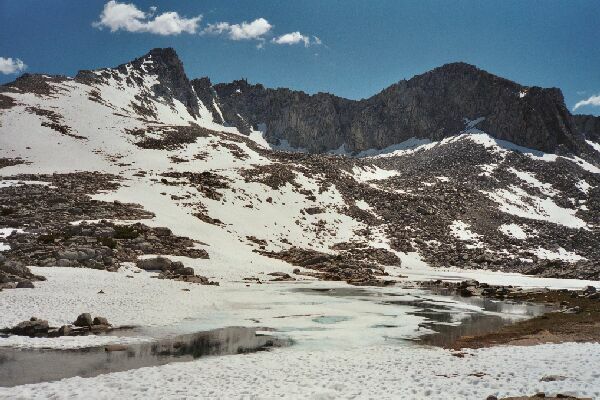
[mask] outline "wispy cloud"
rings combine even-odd
[[[202,32],[203,34],[216,35],[226,35],[229,39],[238,41],[239,40],[264,40],[264,36],[269,33],[273,26],[264,18],[258,18],[250,22],[245,21],[239,24],[231,24],[228,22],[220,22],[208,25]]]
[[[17,58],[10,58],[0,57],[0,73],[5,74],[12,74],[24,71],[28,67],[24,62]]]
[[[144,32],[167,36],[168,35],[178,35],[182,33],[196,33],[199,24],[202,17],[201,15],[191,18],[186,18],[173,11],[155,15],[157,8],[152,6],[149,12],[145,12],[139,9],[134,4],[120,3],[114,0],[112,0],[106,3],[98,21],[93,23],[93,26],[100,29],[107,28],[112,32],[121,30],[131,32]]]
[[[575,111],[579,108],[585,106],[600,106],[600,95],[592,95],[587,99],[577,102],[573,108],[573,111]]]

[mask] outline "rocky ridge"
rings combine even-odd
[[[479,120],[478,128],[495,137],[538,150],[553,152],[562,147],[572,151],[584,146],[572,117],[565,105],[561,90],[554,88],[527,87],[491,74],[465,63],[451,63],[392,85],[372,97],[357,101],[345,99],[326,93],[312,95],[287,89],[269,89],[259,84],[253,85],[244,80],[215,85],[225,120],[246,131],[248,125],[256,127],[264,123],[267,138],[272,144],[284,140],[294,147],[318,153],[339,149],[354,153],[370,149],[381,149],[413,138],[437,140],[462,132],[470,121]]]

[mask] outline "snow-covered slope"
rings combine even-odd
[[[152,51],[148,55],[116,68],[82,72],[76,77],[25,76],[0,90],[0,156],[1,176],[97,171],[122,177],[119,188],[94,194],[96,200],[139,204],[156,216],[144,224],[169,227],[175,234],[195,239],[209,253],[209,260],[183,260],[201,273],[219,280],[238,280],[260,272],[291,271],[293,266],[279,259],[303,266],[311,256],[308,252],[298,259],[282,252],[296,248],[326,254],[352,256],[394,274],[402,268],[423,268],[423,261],[434,267],[480,268],[565,277],[598,278],[600,206],[600,168],[592,162],[572,155],[545,154],[497,140],[477,130],[435,142],[412,141],[410,146],[399,144],[380,154],[366,151],[361,158],[272,151],[257,130],[248,136],[214,121],[216,101],[206,107],[189,84],[179,60],[169,52]],[[376,248],[383,256],[369,256]],[[27,225],[6,227],[29,229]]]

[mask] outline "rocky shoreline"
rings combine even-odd
[[[465,297],[478,296],[507,301],[538,303],[551,306],[553,310],[536,317],[503,326],[498,331],[476,336],[462,336],[447,347],[455,350],[470,349],[503,345],[531,345],[547,343],[582,342],[600,342],[600,293],[595,287],[589,286],[581,290],[524,289],[519,287],[491,285],[474,281],[446,282],[438,281],[419,282],[419,286],[427,289],[438,290]]]
[[[84,335],[106,333],[115,330],[131,329],[133,327],[127,326],[113,327],[106,318],[98,316],[92,318],[91,314],[87,313],[81,313],[72,324],[64,325],[57,327],[50,327],[48,321],[35,317],[33,317],[10,328],[0,329],[0,334],[36,337],[80,336]]]

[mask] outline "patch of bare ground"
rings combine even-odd
[[[379,249],[364,253],[348,251],[341,252],[337,254],[328,254],[308,249],[294,247],[280,252],[258,251],[262,255],[273,258],[283,260],[293,265],[303,267],[315,272],[305,272],[304,275],[312,276],[321,280],[330,281],[343,281],[356,286],[386,286],[394,282],[385,280],[379,278],[388,275],[380,263],[400,265],[400,260],[396,259],[394,254],[383,249]]]
[[[9,158],[0,158],[0,169],[5,167],[17,165],[26,163],[25,161],[19,158],[15,159]]]
[[[145,149],[153,149],[174,150],[183,148],[186,144],[194,143],[199,137],[208,137],[213,131],[194,125],[187,126],[168,126],[149,128],[148,133],[158,134],[158,137],[146,136],[146,132],[140,129],[128,131],[131,135],[143,138],[134,144],[139,147]]]

